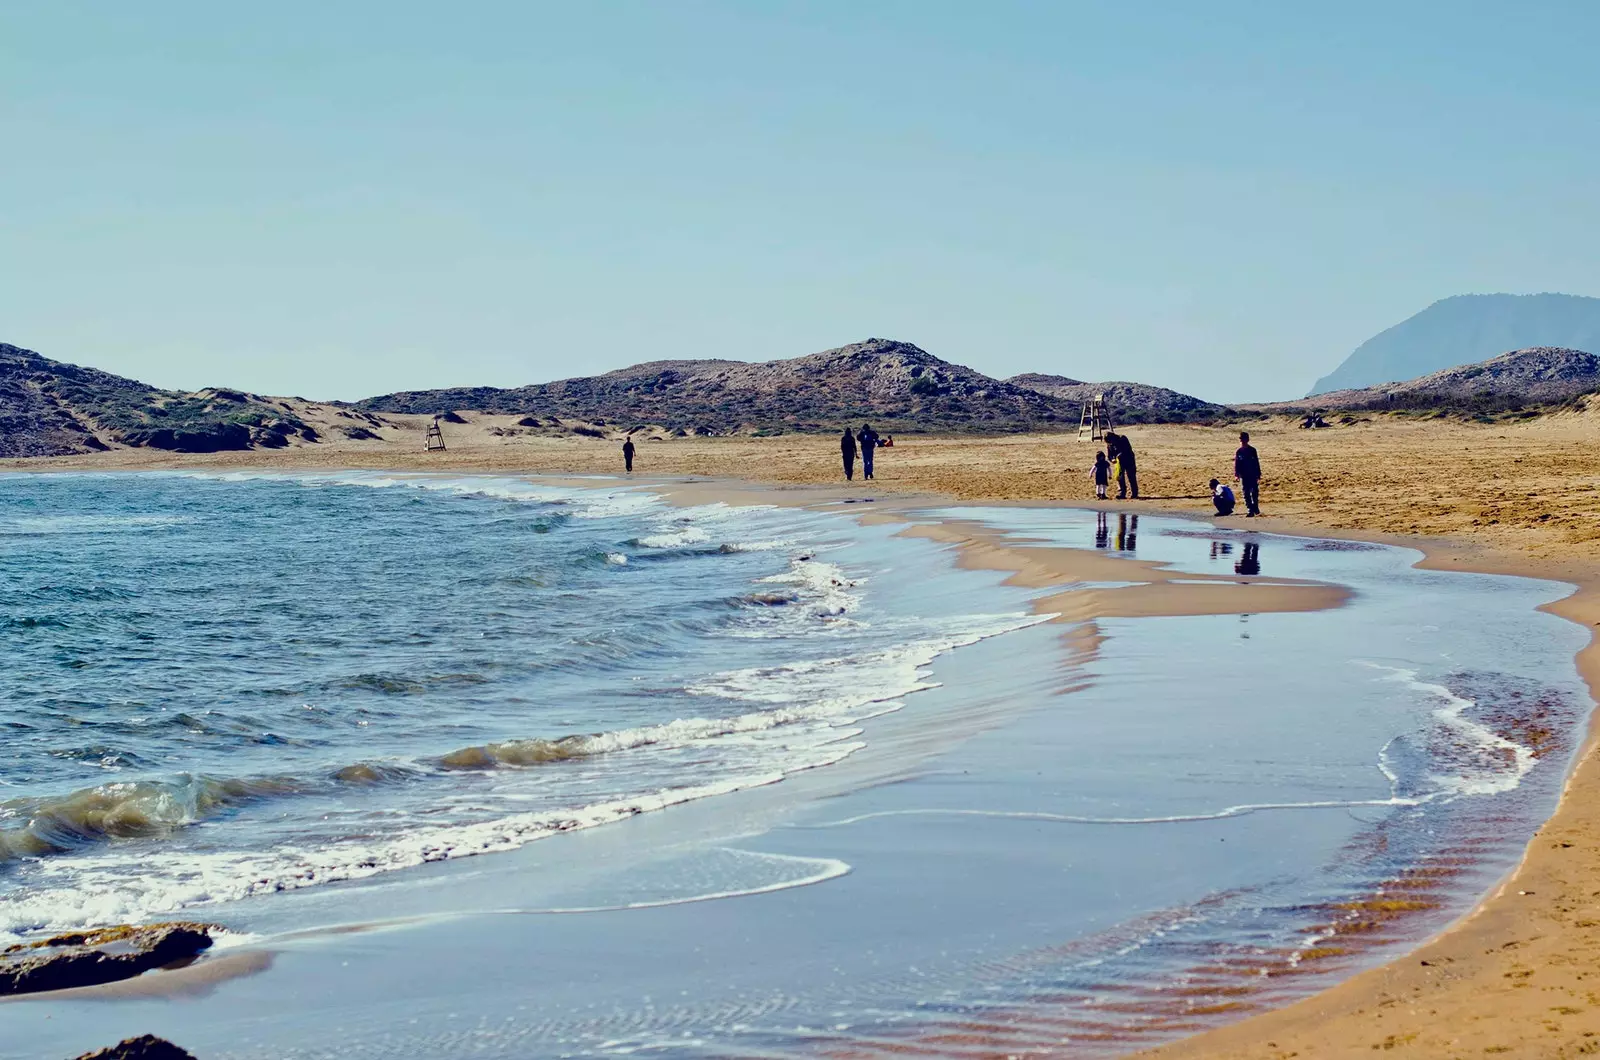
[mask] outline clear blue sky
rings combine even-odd
[[[1368,336],[1452,293],[1557,291],[1600,296],[1600,4],[1408,3],[733,2],[163,3],[0,2],[0,339],[174,388],[219,384],[330,399],[442,385],[517,385],[674,357],[780,358],[881,335],[999,376],[1030,370],[1154,382],[1223,401],[1297,396]]]

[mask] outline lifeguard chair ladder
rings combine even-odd
[[[1083,405],[1078,440],[1097,441],[1103,439],[1106,433],[1112,430],[1113,426],[1111,409],[1103,392],[1095,395],[1093,399]]]
[[[436,415],[427,430],[426,439],[426,450],[430,452],[437,451],[445,451],[446,447],[442,434],[440,423],[440,417]]]

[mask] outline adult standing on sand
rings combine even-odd
[[[622,451],[625,463],[625,471],[630,474],[633,469],[633,461],[636,449],[630,435],[626,438],[622,447]]]
[[[1234,475],[1241,483],[1243,498],[1247,508],[1247,517],[1259,516],[1259,481],[1261,477],[1261,468],[1257,451],[1250,443],[1250,436],[1248,432],[1241,432],[1239,436],[1241,444],[1235,455]]]
[[[1119,491],[1118,499],[1138,499],[1137,462],[1131,443],[1125,435],[1107,432],[1105,439],[1109,456],[1116,464]]]
[[[862,463],[863,475],[864,480],[872,480],[874,476],[874,455],[875,449],[879,444],[879,436],[865,423],[857,435]]]
[[[845,475],[848,481],[853,481],[854,468],[857,452],[857,442],[850,429],[846,427],[843,431],[840,440],[840,447]]]

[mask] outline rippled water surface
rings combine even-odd
[[[0,476],[0,718],[7,749],[0,766],[0,934],[130,919],[520,845],[541,836],[758,784],[841,758],[857,746],[846,722],[919,685],[918,667],[951,646],[1030,621],[1023,616],[910,616],[865,603],[857,581],[829,559],[838,519],[713,505],[680,512],[637,490],[561,490],[510,480],[346,475],[316,477]]]

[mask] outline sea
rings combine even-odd
[[[1262,534],[1187,520],[1053,508],[924,508],[863,520],[878,501],[810,506],[674,502],[663,490],[610,478],[569,480],[356,472],[0,474],[0,945],[93,925],[181,918],[222,923],[222,949],[285,951],[300,984],[338,980],[342,932],[381,923],[398,943],[340,991],[348,1005],[308,1004],[278,971],[225,984],[210,1007],[81,1002],[0,1008],[0,1055],[25,1055],[155,1023],[219,1056],[455,1055],[470,1041],[473,1055],[893,1055],[960,1033],[1028,1053],[1076,1039],[1092,1052],[1124,1052],[1300,995],[1444,928],[1502,875],[1554,803],[1592,706],[1572,664],[1585,632],[1538,610],[1571,587],[1520,579],[1417,570],[1408,549]],[[1002,572],[965,569],[952,546],[901,533],[909,522],[980,521],[1020,546],[1139,558],[1246,587],[1264,577],[1350,587],[1350,604],[1322,612],[1060,622]],[[474,960],[509,937],[559,956],[559,970],[526,968],[487,987],[439,933],[492,913]],[[383,979],[401,950],[433,954],[441,973],[423,989]],[[251,1015],[302,1006],[298,1030]],[[1112,581],[1055,588],[1115,592]]]

